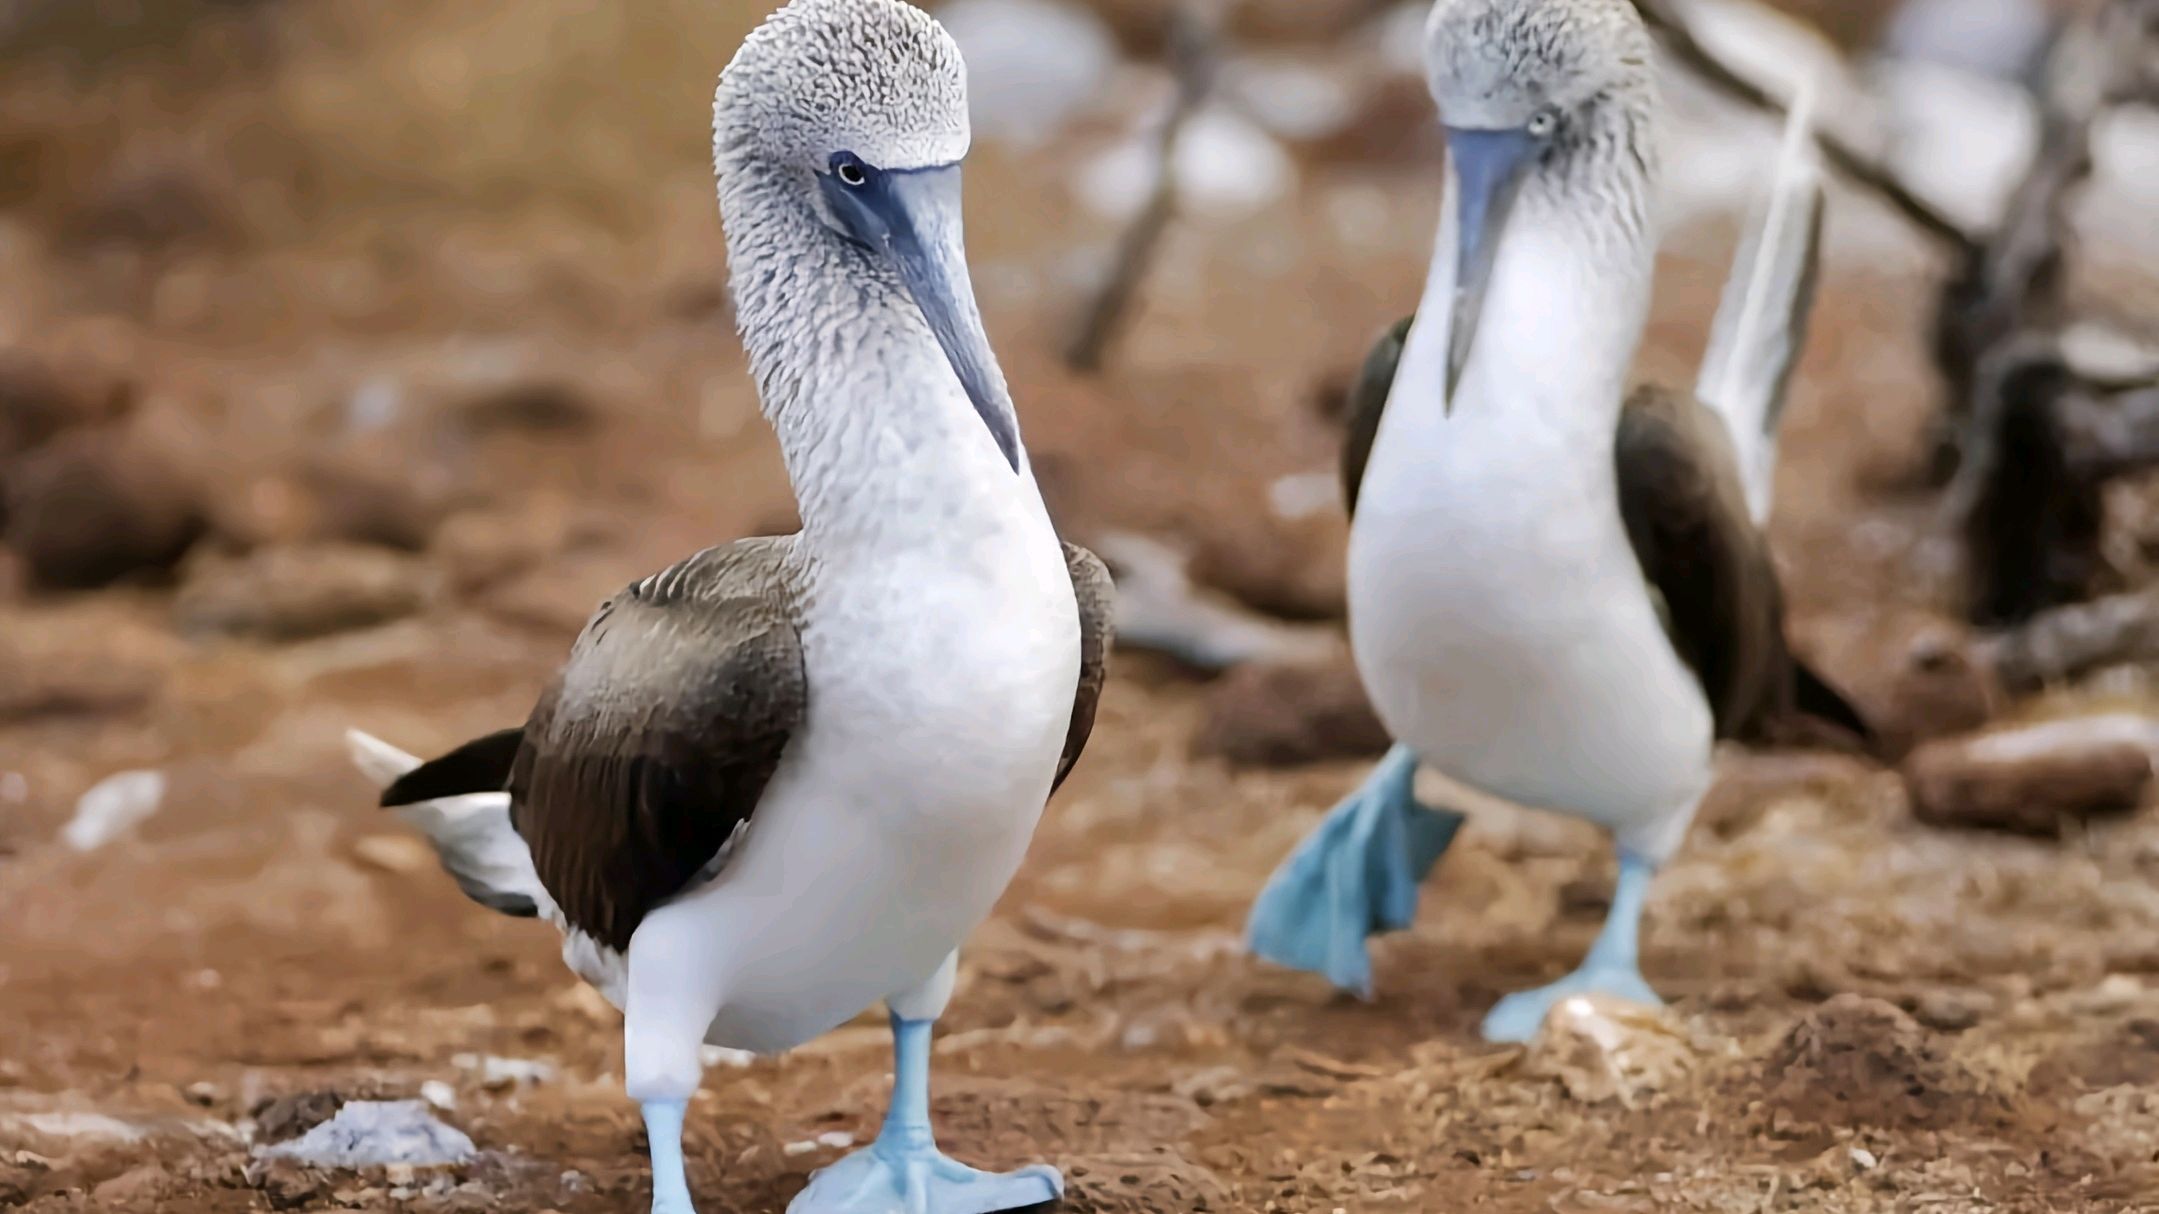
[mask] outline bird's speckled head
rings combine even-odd
[[[1598,107],[1643,105],[1653,88],[1651,46],[1647,31],[1631,0],[1437,0],[1426,28],[1427,81],[1447,126],[1477,129],[1515,129],[1549,124],[1554,135],[1569,125],[1595,121]]]
[[[1655,87],[1649,35],[1630,0],[1437,0],[1426,27],[1426,74],[1445,129],[1453,175],[1457,248],[1446,387],[1450,403],[1475,339],[1484,294],[1518,198],[1528,198],[1532,210],[1556,215],[1588,243],[1638,254],[1649,247],[1648,207],[1653,188]]]
[[[792,0],[751,33],[721,76],[715,100],[715,153],[723,167],[732,161],[753,160],[784,170],[830,171],[841,155],[887,170],[950,164],[963,158],[969,145],[964,62],[955,43],[927,13],[901,0]]]

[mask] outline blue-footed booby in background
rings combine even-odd
[[[1343,472],[1353,517],[1348,574],[1351,639],[1362,678],[1397,746],[1273,876],[1250,916],[1250,944],[1261,955],[1369,995],[1368,935],[1409,926],[1421,880],[1449,846],[1461,817],[1415,803],[1411,779],[1420,760],[1475,788],[1522,804],[1572,813],[1610,829],[1620,850],[1618,886],[1605,926],[1580,969],[1552,985],[1506,997],[1483,1024],[1492,1040],[1526,1040],[1560,998],[1591,991],[1656,1002],[1638,966],[1638,924],[1652,874],[1677,848],[1710,781],[1714,740],[1753,737],[1779,719],[1806,712],[1864,734],[1858,715],[1787,650],[1778,585],[1760,527],[1768,509],[1776,424],[1811,302],[1822,206],[1820,177],[1802,107],[1795,107],[1767,204],[1727,286],[1695,396],[1625,388],[1648,309],[1655,252],[1656,94],[1650,37],[1629,0],[1438,0],[1426,26],[1426,70],[1446,134],[1451,180],[1421,309],[1383,338],[1359,378]]]
[[[885,1000],[895,1040],[894,1093],[876,1142],[819,1172],[789,1208],[803,1214],[969,1214],[1045,1203],[1062,1192],[1059,1173],[1043,1164],[997,1176],[941,1155],[928,1120],[930,1028],[953,992],[956,950],[1009,883],[1048,798],[1086,744],[1104,675],[1112,590],[1101,562],[1056,537],[1022,445],[1007,388],[984,334],[962,249],[960,164],[969,144],[963,61],[932,18],[899,0],[794,0],[751,34],[721,77],[714,106],[717,182],[739,329],[801,508],[801,532],[714,547],[631,586],[599,608],[523,727],[486,736],[426,765],[361,734],[354,755],[473,899],[508,914],[544,917],[563,931],[565,961],[625,1012],[625,1081],[649,1128],[655,1214],[691,1214],[680,1136],[705,1042],[766,1052],[792,1048]]]

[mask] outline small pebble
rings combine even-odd
[[[142,770],[118,773],[103,780],[85,792],[78,801],[75,815],[63,829],[62,838],[74,851],[87,852],[95,850],[158,812],[166,789],[166,778],[160,771]]]
[[[420,1095],[432,1107],[443,1110],[453,1109],[457,1102],[455,1089],[449,1083],[439,1080],[427,1080],[420,1086]]]
[[[700,1054],[701,1060],[706,1067],[722,1066],[739,1069],[751,1066],[757,1060],[757,1055],[752,1051],[712,1045],[701,1046]]]
[[[1862,1171],[1874,1169],[1878,1165],[1878,1160],[1876,1156],[1864,1147],[1853,1147],[1850,1151],[1850,1158],[1855,1167]]]

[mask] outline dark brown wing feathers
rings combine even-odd
[[[1414,316],[1397,321],[1382,335],[1369,352],[1349,393],[1347,431],[1341,456],[1341,473],[1345,507],[1353,517],[1361,488],[1361,482]]]
[[[1673,646],[1699,678],[1713,711],[1717,737],[1762,742],[1768,728],[1798,712],[1817,714],[1864,737],[1867,730],[1857,712],[1793,658],[1784,635],[1782,597],[1765,538],[1749,516],[1733,450],[1720,417],[1691,397],[1645,387],[1630,397],[1623,408],[1615,446],[1619,504],[1626,530],[1649,587],[1658,597]]]
[[[806,708],[807,683],[782,567],[788,541],[760,539],[709,550],[635,585],[602,607],[581,636],[562,674],[535,708],[510,777],[514,824],[529,846],[537,872],[569,924],[610,948],[623,949],[644,916],[713,866],[752,814]]]
[[[398,807],[460,795],[504,791],[508,786],[509,774],[523,738],[522,727],[494,732],[467,743],[408,772],[386,788],[379,802],[384,807]]]
[[[1087,549],[1065,542],[1063,548],[1079,611],[1081,648],[1079,679],[1068,732],[1051,791],[1061,786],[1084,749],[1092,729],[1101,692],[1106,681],[1108,657],[1114,630],[1114,585],[1105,564]]]

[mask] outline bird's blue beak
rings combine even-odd
[[[1506,221],[1526,171],[1535,162],[1543,143],[1525,129],[1477,129],[1450,127],[1444,131],[1457,182],[1458,255],[1450,322],[1445,407],[1451,413],[1455,393],[1474,342],[1486,291]]]
[[[820,175],[820,184],[835,216],[855,241],[890,258],[970,399],[1008,463],[1017,471],[1020,457],[1016,417],[1007,387],[984,330],[964,254],[960,165],[954,164],[907,170],[869,170],[862,184],[850,185],[831,174]]]

